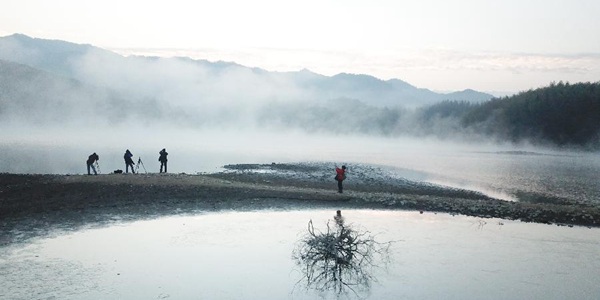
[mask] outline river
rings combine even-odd
[[[479,191],[489,196],[510,201],[517,201],[600,204],[600,153],[561,151],[524,145],[518,146],[487,143],[463,143],[425,139],[335,136],[294,132],[288,133],[258,133],[254,131],[224,130],[219,131],[175,130],[164,130],[150,133],[146,130],[106,130],[91,134],[55,131],[33,130],[25,135],[4,133],[0,148],[3,154],[0,159],[0,172],[29,173],[80,174],[86,172],[85,160],[93,151],[99,154],[101,172],[106,173],[119,169],[124,170],[123,154],[127,148],[133,151],[135,161],[142,160],[138,171],[159,172],[158,152],[165,147],[169,153],[169,172],[191,174],[221,171],[223,165],[248,163],[327,162],[348,165],[351,174],[352,164],[370,164],[384,167],[407,179],[458,188]]]
[[[316,299],[596,299],[600,296],[600,251],[600,229],[574,228],[440,214],[397,211],[357,210],[343,210],[344,222],[359,232],[369,232],[379,243],[392,242],[386,259],[375,257],[362,271],[367,280],[338,290],[329,290],[308,284],[302,267],[293,258],[293,252],[306,235],[308,222],[312,220],[316,231],[324,233],[336,212],[327,210],[289,210],[280,211],[225,212],[175,216],[129,223],[117,223],[107,227],[60,233],[28,244],[4,248],[0,253],[0,298],[5,299]]]

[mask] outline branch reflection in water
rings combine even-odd
[[[387,266],[390,261],[389,249],[393,242],[377,242],[374,236],[368,231],[354,228],[353,224],[347,224],[338,209],[333,226],[327,221],[327,229],[324,233],[315,229],[311,219],[308,223],[308,231],[305,235],[297,244],[292,255],[295,262],[301,269],[303,277],[296,284],[305,284],[307,289],[314,289],[320,292],[333,292],[338,295],[353,293],[356,297],[369,291],[372,283],[377,281],[372,273],[373,269]]]

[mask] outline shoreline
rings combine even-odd
[[[57,230],[71,231],[90,226],[99,226],[119,221],[131,221],[171,215],[197,213],[202,211],[318,208],[347,209],[352,208],[373,209],[410,210],[417,212],[436,212],[549,224],[573,226],[600,227],[600,208],[592,205],[512,202],[491,198],[475,192],[442,188],[400,180],[396,182],[357,176],[346,181],[344,194],[338,194],[336,185],[329,173],[317,176],[308,175],[314,166],[298,164],[275,164],[271,165],[243,165],[225,166],[228,171],[201,175],[177,174],[155,174],[56,175],[0,174],[0,246],[24,242],[32,238],[46,236]]]

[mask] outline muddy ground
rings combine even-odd
[[[482,217],[492,217],[541,223],[595,227],[600,226],[600,207],[562,199],[545,202],[512,202],[491,198],[476,192],[442,187],[407,180],[370,166],[355,166],[349,173],[343,194],[338,194],[334,174],[328,164],[301,164],[238,165],[226,166],[226,171],[213,174],[190,175],[186,174],[109,174],[93,176],[83,175],[34,175],[0,174],[0,246],[23,242],[35,237],[44,236],[57,231],[69,231],[92,226],[100,226],[113,222],[154,218],[158,216],[194,213],[202,211],[236,210],[328,208],[334,209],[360,208],[413,210],[417,213],[444,212]]]

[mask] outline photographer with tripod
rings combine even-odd
[[[93,171],[95,176],[97,173],[96,167],[98,164],[99,156],[94,152],[93,154],[88,157],[87,164],[87,171],[88,175],[91,175],[90,171],[90,167]],[[96,166],[94,165],[95,163],[96,165]]]
[[[133,174],[135,174],[134,167],[134,162],[132,158],[133,156],[133,154],[127,149],[124,155],[124,158],[126,166],[126,173],[128,173],[129,166],[130,167]]]

